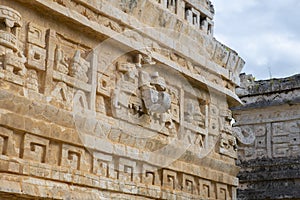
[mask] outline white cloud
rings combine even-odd
[[[214,2],[216,11],[215,22],[215,35],[217,39],[237,51],[247,62],[243,72],[251,73],[259,79],[263,79],[270,78],[270,71],[273,77],[282,77],[291,75],[296,73],[300,73],[300,38],[297,37],[300,35],[300,24],[298,21],[300,17],[300,1],[296,0],[273,0],[266,1],[250,0],[246,1],[236,0],[215,0]]]
[[[228,1],[224,0],[216,0],[212,2],[215,6],[215,10],[216,8],[217,12],[231,12],[229,13],[235,12],[235,13],[244,11],[245,10],[258,4],[260,2],[257,0],[247,0],[249,1],[233,0]]]

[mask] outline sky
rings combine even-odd
[[[242,72],[249,74],[253,74],[256,80],[285,77],[300,73],[300,0],[212,0],[215,10],[215,14],[214,23],[215,21],[214,35],[216,39],[238,52],[239,54],[246,62],[245,66]]]

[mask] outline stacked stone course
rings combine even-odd
[[[241,104],[235,92],[235,88],[239,83],[239,74],[245,62],[236,53],[213,38],[213,6],[209,1],[167,0],[110,0],[0,0],[0,198],[23,199],[222,199],[236,199],[237,177],[238,169],[235,165],[236,153],[236,141],[231,129],[231,112],[228,108]]]

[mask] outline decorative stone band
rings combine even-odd
[[[6,174],[13,174],[33,180],[39,179],[104,190],[152,198],[172,199],[178,196],[211,199],[235,199],[236,177],[238,169],[233,162],[236,157],[236,139],[232,136],[230,122],[232,116],[227,107],[240,103],[234,92],[235,75],[240,69],[244,62],[236,53],[205,34],[201,33],[185,22],[181,26],[192,34],[186,37],[177,28],[174,34],[170,34],[164,29],[149,28],[145,21],[146,15],[139,19],[132,13],[128,14],[117,6],[113,6],[113,1],[82,1],[30,0],[20,1],[10,5],[21,12],[27,24],[18,38],[17,30],[18,24],[3,24],[6,33],[16,36],[16,45],[20,44],[16,51],[6,44],[1,45],[1,59],[3,66],[0,70],[0,84],[3,88],[0,92],[0,171]],[[32,9],[40,7],[53,13],[53,19],[38,18],[34,24],[29,19],[41,13],[29,13],[26,9],[28,3]],[[145,1],[147,5],[169,16],[174,15],[151,1]],[[55,18],[76,24],[73,28],[58,27]],[[168,30],[174,30],[174,27],[161,25]],[[4,4],[9,5],[11,1],[1,0]],[[25,190],[26,195],[32,195],[31,191]],[[8,183],[13,183],[3,178]]]
[[[251,128],[247,127],[239,128],[241,127],[233,127],[233,134],[239,141],[240,142],[245,145],[249,145],[253,144],[256,138],[254,132],[253,134],[253,130]]]
[[[30,101],[2,91],[0,115],[0,172],[13,173],[8,180],[6,176],[1,176],[1,182],[14,183],[13,177],[19,176],[19,183],[15,185],[16,190],[13,191],[17,194],[38,195],[42,196],[42,186],[34,183],[37,178],[50,180],[53,184],[57,182],[71,184],[79,188],[83,186],[115,192],[122,192],[128,195],[139,195],[151,198],[169,199],[173,195],[191,197],[200,197],[214,199],[233,196],[238,182],[235,176],[238,169],[231,165],[210,159],[202,159],[196,162],[203,162],[202,166],[180,161],[176,161],[167,168],[157,168],[149,163],[149,159],[137,155],[144,155],[141,150],[115,143],[111,144],[106,140],[93,136],[86,137],[88,146],[83,147],[82,143],[72,128],[72,121],[68,121],[68,112],[61,110],[57,112],[51,111],[51,106],[44,110],[42,114],[35,111],[41,109],[42,104],[36,102],[33,110],[25,110],[30,108]],[[32,181],[31,185],[38,193],[33,194],[31,190],[24,188],[19,190],[22,184],[26,184],[28,179]],[[68,197],[65,185],[62,189],[63,198]],[[55,198],[58,193],[48,193],[48,198]],[[0,191],[10,190],[4,184]],[[22,105],[23,111],[17,106],[19,101]],[[210,166],[202,167],[209,162]],[[166,159],[162,156],[156,159]]]
[[[239,57],[237,53],[214,39],[206,36],[189,25],[182,23],[182,19],[174,19],[170,16],[169,20],[171,20],[170,24],[176,24],[178,20],[182,25],[182,29],[177,31],[175,27],[162,27],[158,24],[154,25],[147,24],[147,21],[139,21],[132,13],[127,14],[112,5],[106,1],[95,1],[75,0],[79,4],[75,7],[69,7],[69,4],[62,6],[52,2],[40,0],[31,0],[24,3],[30,3],[38,6],[46,7],[56,13],[70,19],[81,26],[83,26],[91,31],[100,33],[110,37],[118,33],[122,33],[124,29],[128,30],[114,39],[131,48],[139,49],[140,46],[134,47],[136,43],[131,39],[135,37],[141,37],[150,39],[165,47],[162,49],[168,49],[179,55],[183,55],[194,64],[215,75],[219,78],[221,77],[236,85],[239,84],[239,75],[245,63],[243,59]],[[109,26],[95,19],[100,14],[109,17],[112,21]],[[87,16],[82,15],[78,9],[79,8],[88,10],[95,15],[91,20],[87,20]],[[165,13],[165,10],[158,9],[160,13]],[[74,13],[68,13],[69,9],[74,10]],[[149,16],[143,16],[145,20],[149,19]],[[190,32],[190,35],[185,35],[184,32]],[[159,60],[153,53],[154,59]],[[178,38],[174,40],[173,36],[178,36]],[[195,74],[195,72],[190,72],[189,74]],[[149,0],[148,4],[153,4]],[[185,69],[180,71],[185,73]],[[156,9],[155,5],[152,9]],[[119,16],[118,19],[114,16]],[[149,52],[143,52],[146,54]]]

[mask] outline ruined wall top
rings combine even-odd
[[[293,89],[297,89],[300,88],[300,74],[296,74],[296,75],[290,77],[282,78],[277,79],[277,78],[272,79],[255,81],[255,79],[251,74],[247,75],[243,73],[243,74],[240,75],[241,81],[241,86],[244,90],[246,92],[245,95],[256,95],[269,93],[276,92],[280,92]]]
[[[251,75],[243,74],[240,75],[241,83],[240,87],[236,89],[238,96],[242,99],[244,103],[252,106],[260,106],[272,105],[280,103],[280,104],[285,103],[300,102],[299,96],[300,88],[300,74],[296,74],[296,75],[284,78],[264,80],[255,81],[255,78]]]

